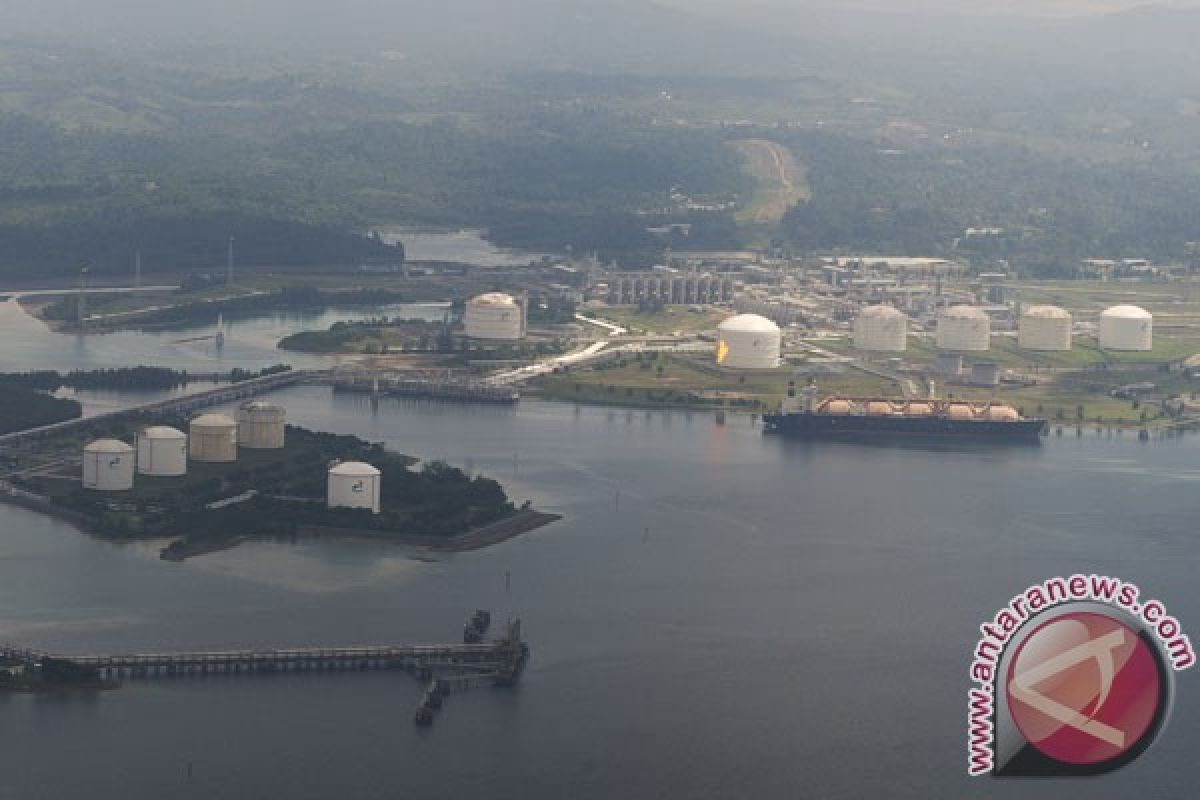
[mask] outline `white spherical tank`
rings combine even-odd
[[[222,463],[237,461],[237,423],[231,418],[222,414],[206,414],[194,418],[190,424],[189,449],[191,459],[199,462]]]
[[[938,348],[943,350],[960,351],[987,351],[990,347],[991,324],[988,315],[982,310],[971,306],[960,305],[947,308],[938,316],[936,339]]]
[[[1153,346],[1153,318],[1151,314],[1140,307],[1128,305],[1110,307],[1101,313],[1098,326],[1099,343],[1101,348],[1122,351],[1150,351]]]
[[[1023,349],[1039,351],[1070,351],[1072,346],[1072,328],[1073,320],[1071,314],[1060,307],[1048,305],[1036,305],[1026,308],[1021,314],[1018,324],[1018,346]]]
[[[779,366],[781,354],[781,331],[777,325],[764,317],[752,314],[742,314],[725,319],[718,327],[718,338],[715,356],[717,365],[737,369],[773,369]]]
[[[493,292],[474,297],[467,304],[464,318],[465,332],[469,338],[488,340],[516,340],[521,339],[524,331],[523,309],[515,298],[507,294]]]
[[[173,477],[185,475],[187,470],[187,436],[183,432],[171,427],[163,426],[152,426],[139,431],[137,435],[137,467],[140,474],[152,476]]]
[[[907,341],[908,318],[904,313],[891,306],[877,305],[863,309],[855,320],[854,329],[854,342],[858,349],[870,351],[901,352],[906,351]]]
[[[133,447],[122,441],[111,439],[101,439],[89,443],[83,450],[82,481],[83,488],[101,491],[123,491],[132,489],[134,484],[135,458],[135,451]]]
[[[380,513],[381,483],[381,471],[369,464],[351,461],[338,463],[332,466],[328,472],[327,502],[329,508],[344,508],[367,509],[376,514]]]
[[[285,445],[286,411],[282,406],[262,401],[256,401],[241,405],[238,414],[238,444],[242,447],[252,449],[282,449]]]

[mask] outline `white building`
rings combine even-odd
[[[100,439],[87,444],[83,451],[82,478],[82,488],[103,491],[123,491],[132,489],[134,484],[135,458],[135,451],[133,447],[122,441],[111,439]]]
[[[1107,309],[1101,313],[1098,326],[1099,343],[1102,348],[1120,351],[1150,351],[1153,346],[1153,318],[1151,314],[1140,307],[1129,305],[1119,305]]]
[[[877,305],[863,309],[855,320],[854,329],[854,342],[858,349],[870,351],[895,352],[902,352],[906,350],[907,344],[908,316],[890,305]]]
[[[169,426],[152,426],[141,430],[137,435],[137,466],[139,474],[164,477],[175,477],[185,475],[187,470],[187,436],[183,432]]]
[[[381,471],[371,465],[363,462],[350,461],[337,463],[328,470],[327,501],[329,508],[344,508],[367,509],[376,514],[380,513],[381,503]]]
[[[973,306],[957,305],[943,310],[937,320],[936,340],[938,349],[956,351],[986,351],[990,349],[991,322],[986,312]]]
[[[494,292],[473,297],[467,304],[464,319],[465,332],[468,337],[474,339],[508,341],[520,340],[523,336],[525,329],[524,309],[518,301],[509,294]]]
[[[1069,351],[1072,346],[1072,333],[1073,319],[1071,314],[1062,308],[1050,305],[1033,305],[1023,310],[1018,322],[1018,346],[1023,349],[1039,351]]]
[[[780,365],[782,332],[776,324],[764,317],[752,314],[741,314],[726,319],[718,327],[718,339],[715,354],[716,363],[720,366],[738,369],[774,369]]]

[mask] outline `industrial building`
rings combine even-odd
[[[1131,305],[1119,305],[1107,309],[1100,314],[1098,328],[1098,335],[1100,347],[1111,350],[1124,351],[1150,351],[1153,346],[1153,317],[1146,309]]]
[[[198,462],[225,463],[237,461],[237,423],[231,418],[222,414],[204,414],[193,419],[190,424],[189,449],[191,459]]]
[[[335,463],[328,471],[327,494],[327,503],[329,508],[367,509],[376,514],[380,513],[381,503],[381,472],[373,466],[363,462],[348,461]]]
[[[113,439],[100,439],[87,444],[83,451],[82,478],[82,488],[103,491],[123,491],[132,489],[134,484],[135,458],[135,449],[127,443]]]
[[[1038,351],[1069,351],[1072,347],[1072,333],[1073,319],[1071,314],[1062,308],[1050,305],[1034,305],[1023,310],[1018,321],[1018,346],[1023,349]]]
[[[889,352],[905,352],[907,345],[908,316],[890,305],[875,305],[863,309],[856,319],[854,325],[854,343],[859,350]]]
[[[285,446],[286,428],[286,411],[282,406],[264,401],[254,401],[242,405],[238,412],[238,428],[237,439],[239,446],[250,449],[281,449]]]
[[[525,331],[525,310],[515,298],[505,293],[493,292],[477,296],[468,301],[464,318],[466,337],[483,340],[514,341],[523,338]]]
[[[718,327],[718,338],[715,356],[719,366],[737,369],[772,369],[780,366],[782,335],[779,326],[764,317],[752,314],[741,314],[726,319]]]
[[[936,341],[938,349],[954,351],[986,351],[990,349],[991,321],[986,312],[976,307],[964,305],[948,307],[939,314],[937,322]]]
[[[187,436],[183,432],[169,426],[152,426],[143,429],[137,433],[137,469],[140,474],[151,476],[174,477],[185,475],[187,471]]]
[[[705,272],[671,270],[667,271],[628,272],[610,273],[604,279],[608,289],[606,301],[613,304],[637,304],[644,301],[659,301],[666,304],[707,304],[733,301],[734,294],[733,280],[727,275],[721,275]]]

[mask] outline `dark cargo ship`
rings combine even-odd
[[[798,397],[794,385],[790,386],[781,412],[763,416],[765,431],[803,438],[873,439],[890,437],[941,438],[1009,443],[1037,443],[1047,427],[1047,420],[1025,418],[1013,407],[1000,403],[972,404],[961,401],[932,399],[899,401],[876,398],[831,397],[818,402],[815,387],[810,387]]]

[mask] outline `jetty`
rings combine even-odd
[[[359,672],[389,670],[405,671],[429,686],[416,715],[419,725],[431,723],[430,713],[441,707],[442,697],[481,684],[504,687],[517,683],[531,652],[522,638],[520,619],[511,619],[496,639],[450,644],[392,644],[337,647],[310,647],[252,650],[199,650],[191,651],[64,655],[0,644],[0,664],[32,677],[52,663],[60,673],[64,664],[75,675],[86,677],[82,689],[100,683],[114,685],[123,680],[141,681],[219,676],[258,675],[306,672]],[[474,630],[485,630],[491,614],[480,611],[467,622]]]

